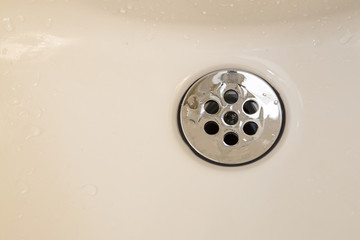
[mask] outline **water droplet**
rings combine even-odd
[[[32,175],[34,171],[34,168],[29,168],[31,169],[26,170],[26,174],[28,175]]]
[[[343,36],[341,37],[339,41],[340,41],[341,44],[345,44],[349,42],[354,35],[348,30],[347,29],[347,33]]]
[[[87,195],[94,196],[97,194],[98,190],[97,186],[96,186],[92,184],[87,184],[85,185],[81,188],[81,189],[83,193]]]
[[[196,40],[196,41],[193,45],[196,47],[198,47],[200,43],[200,40]]]
[[[47,21],[46,27],[47,25],[47,27],[51,27],[53,22],[52,18],[48,18]]]
[[[13,97],[10,101],[10,102],[12,105],[16,105],[19,104],[19,100],[15,97]]]
[[[29,126],[27,137],[26,135],[26,140],[28,140],[35,137],[39,136],[41,133],[41,129],[37,127],[33,126],[31,126],[30,128]]]
[[[28,190],[29,190],[27,185],[25,183],[21,182],[19,182],[18,185],[18,192],[22,195],[26,194],[27,192],[28,194]]]
[[[133,8],[134,7],[130,4],[128,4],[127,7],[129,10]]]
[[[24,16],[20,15],[19,14],[18,19],[22,22],[26,21],[25,20]]]
[[[34,82],[33,85],[33,87],[37,87],[38,86],[38,82]]]
[[[263,96],[267,96],[267,94],[265,93],[262,94]]]
[[[15,148],[16,152],[21,152],[22,148],[20,146],[16,146],[16,150]]]
[[[10,32],[11,31],[13,31],[13,27],[11,21],[11,19],[9,18],[3,18],[3,23],[6,30]]]
[[[202,11],[202,14],[205,15],[208,13],[206,11]]]
[[[33,114],[35,117],[36,118],[41,118],[43,111],[42,109],[38,109],[34,110]]]
[[[153,33],[149,33],[146,37],[147,40],[149,41],[153,40]]]
[[[323,193],[323,189],[319,189],[321,188],[315,190],[315,192],[319,194]]]
[[[23,214],[20,214],[20,213],[16,215],[16,219],[22,219],[23,218]]]
[[[276,105],[279,103],[278,100],[275,100],[274,103]]]
[[[320,40],[314,39],[313,41],[313,45],[314,47],[318,47],[319,43],[320,45]]]
[[[125,14],[126,12],[126,10],[122,8],[121,7],[120,12],[121,14]]]
[[[282,1],[278,0],[276,2],[277,5],[281,4],[281,2]]]

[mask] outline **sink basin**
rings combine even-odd
[[[352,0],[300,0],[238,1],[224,0],[200,1],[139,0],[135,1],[99,0],[9,0],[0,2],[0,240],[127,239],[295,239],[339,239],[356,240],[360,238],[360,164],[359,127],[360,115],[357,110],[359,100],[360,22],[360,1]],[[177,112],[181,98],[192,83],[209,72],[226,68],[234,68],[253,73],[268,81],[279,93],[284,103],[286,114],[286,123],[282,137],[276,147],[262,159],[252,164],[236,167],[217,166],[202,160],[191,151],[181,137],[177,124]]]

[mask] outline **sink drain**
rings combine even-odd
[[[178,117],[179,129],[185,141],[194,152],[202,158],[213,163],[224,165],[240,165],[249,163],[259,159],[271,150],[279,140],[284,126],[285,114],[282,101],[274,89],[263,79],[253,74],[247,72],[236,70],[220,70],[206,75],[197,80],[186,92],[180,104]]]

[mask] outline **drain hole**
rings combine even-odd
[[[205,103],[205,107],[204,107],[206,112],[210,114],[214,114],[218,112],[219,108],[219,106],[217,102],[212,100],[210,100]]]
[[[217,123],[213,121],[211,121],[207,122],[204,126],[204,128],[205,132],[209,134],[209,135],[213,135],[217,133],[219,131],[219,127]]]
[[[229,90],[225,92],[224,96],[224,100],[229,104],[233,104],[237,102],[238,98],[238,93],[234,90]]]
[[[243,130],[247,135],[253,135],[257,132],[258,126],[255,122],[248,122],[244,125]]]
[[[230,111],[226,113],[225,113],[224,117],[223,117],[226,124],[231,125],[232,125],[236,124],[238,120],[238,116],[235,112],[231,111]]]
[[[246,102],[245,102],[243,106],[243,108],[244,112],[248,114],[252,114],[256,113],[258,109],[258,105],[255,101],[251,100],[250,100]]]
[[[237,134],[233,132],[228,132],[230,133],[225,134],[224,139],[224,143],[227,145],[231,146],[235,145],[238,141],[238,136]]]

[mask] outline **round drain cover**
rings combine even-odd
[[[277,93],[265,80],[251,73],[238,70],[220,70],[206,75],[197,80],[186,92],[180,104],[178,116],[179,126],[182,136],[191,149],[200,157],[213,163],[232,166],[246,164],[254,161],[260,158],[270,151],[275,145],[280,137],[284,126],[285,114],[282,101]]]

